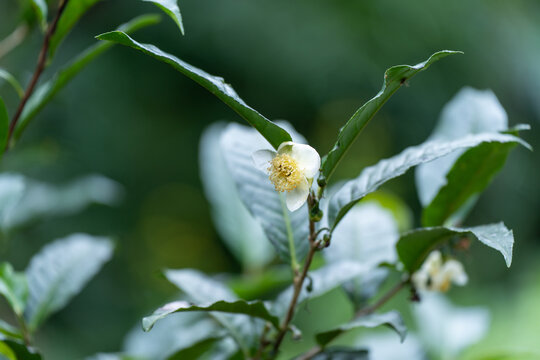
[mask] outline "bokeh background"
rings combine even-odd
[[[535,0],[459,0],[359,1],[281,0],[181,0],[186,36],[181,36],[171,19],[133,35],[137,40],[152,43],[213,74],[223,76],[251,106],[272,119],[287,119],[321,152],[329,151],[340,127],[356,109],[380,90],[384,69],[397,64],[415,64],[439,49],[462,50],[465,54],[444,59],[413,79],[408,87],[397,92],[366,129],[341,166],[335,179],[355,176],[361,168],[425,140],[431,132],[443,105],[463,86],[493,90],[508,113],[510,124],[529,123],[533,128],[522,136],[540,150],[540,4]],[[198,142],[203,129],[217,120],[243,121],[203,88],[163,64],[127,48],[116,47],[86,68],[33,122],[14,151],[5,157],[0,169],[20,172],[33,178],[59,184],[89,173],[100,173],[124,185],[124,199],[118,207],[93,206],[79,215],[36,222],[11,234],[0,246],[0,260],[8,260],[23,270],[32,254],[52,240],[76,231],[116,237],[117,243],[115,257],[68,307],[52,317],[36,338],[48,359],[78,359],[99,351],[121,350],[123,336],[145,315],[175,294],[175,288],[159,275],[159,269],[193,267],[210,273],[239,272],[240,268],[214,231],[199,177]],[[491,333],[475,347],[480,351],[500,348],[537,350],[540,319],[540,154],[519,148],[511,153],[506,166],[481,198],[466,224],[475,225],[503,220],[514,231],[516,242],[513,267],[507,271],[499,254],[476,246],[466,264],[472,285],[448,294],[459,305],[485,305],[492,310]],[[159,11],[151,5],[136,1],[107,0],[93,7],[65,40],[44,78],[94,41],[94,36],[109,30],[139,14]],[[0,60],[0,64],[26,82],[31,77],[42,37],[37,28],[27,43]],[[383,188],[403,198],[412,211],[417,226],[420,209],[412,172]],[[0,0],[0,38],[8,35],[16,25],[18,13],[16,0]],[[0,91],[12,109],[17,102],[6,85],[0,85]],[[0,315],[7,312],[5,304],[0,301]],[[323,305],[332,307],[332,298]]]

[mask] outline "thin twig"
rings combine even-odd
[[[58,8],[54,18],[47,30],[41,50],[39,54],[37,65],[31,80],[12,120],[10,124],[6,146],[6,150],[9,148],[11,139],[15,128],[20,117],[28,100],[32,94],[37,83],[46,65],[49,47],[51,38],[56,30],[58,22],[69,0],[60,0]]]
[[[318,248],[319,242],[316,240],[317,234],[315,230],[315,222],[310,219],[309,226],[309,239],[310,247],[301,273],[295,275],[293,282],[293,295],[288,308],[286,316],[281,325],[272,349],[272,356],[275,357],[278,352],[282,342],[289,328],[289,325],[294,315],[299,296],[303,288],[303,285],[312,262],[314,255]],[[311,208],[313,201],[311,194],[308,199],[308,208]]]
[[[372,305],[359,310],[355,315],[355,317],[359,317],[367,315],[372,313],[382,306],[400,291],[405,285],[409,283],[410,279],[409,278],[405,278],[393,287],[386,293],[375,303]]]

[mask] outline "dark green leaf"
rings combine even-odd
[[[300,293],[298,299],[298,305],[309,299],[314,299],[323,295],[347,282],[365,274],[370,268],[364,264],[344,261],[334,264],[330,264],[309,273],[312,286],[311,292],[305,286]],[[276,300],[272,309],[272,312],[280,317],[285,315],[293,294],[293,287],[291,286],[281,293]]]
[[[416,171],[416,180],[419,197],[424,208],[423,219],[423,226],[451,225],[462,222],[468,210],[472,208],[478,195],[486,188],[492,178],[502,167],[510,150],[514,147],[516,143],[500,143],[494,142],[481,144],[471,149],[457,151],[429,163],[421,164]],[[455,140],[468,135],[491,132],[492,133],[504,132],[517,136],[517,132],[520,128],[508,130],[508,118],[506,113],[496,97],[490,90],[481,90],[465,87],[446,104],[435,129],[428,139],[433,140]]]
[[[228,247],[248,273],[262,273],[258,271],[249,271],[262,268],[275,258],[275,254],[259,223],[249,212],[240,197],[234,178],[226,163],[225,150],[222,146],[221,139],[227,124],[221,123],[215,123],[205,130],[200,141],[199,164],[202,182],[206,196],[211,205],[212,217],[217,231]],[[262,140],[263,138],[256,131],[252,130]]]
[[[24,94],[24,91],[22,87],[18,81],[14,76],[4,69],[0,68],[0,79],[4,79],[6,82],[10,84],[20,98],[22,98]]]
[[[519,143],[515,142],[501,143],[495,142],[490,143],[483,143],[467,151],[458,158],[446,176],[446,185],[440,188],[436,196],[424,210],[422,214],[422,222],[423,226],[436,226],[443,225],[453,215],[457,213],[466,206],[471,198],[481,193],[489,184],[493,178],[502,168],[510,151]]]
[[[15,360],[42,360],[41,356],[35,349],[26,347],[23,343],[18,341],[12,340],[0,339],[0,344],[3,344],[8,347],[15,356]],[[2,354],[0,351],[0,355]]]
[[[142,0],[144,1],[153,3],[165,12],[165,13],[172,18],[179,28],[182,34],[184,34],[184,30],[183,25],[182,18],[179,7],[178,8],[177,0]]]
[[[162,320],[153,328],[151,332],[144,332],[139,323],[133,328],[125,338],[123,352],[135,356],[145,359],[165,359],[169,356],[183,349],[188,348],[205,339],[223,336],[223,332],[218,323],[206,313],[200,312],[194,312],[190,313],[185,313],[180,316],[171,316]],[[231,341],[235,351],[238,349],[230,338],[225,338]]]
[[[112,256],[113,248],[112,242],[106,238],[92,236],[84,234],[74,234],[65,238],[57,240],[47,245],[36,255],[32,259],[26,271],[30,294],[25,313],[30,328],[34,330],[51,314],[63,308],[75,295],[79,293],[86,284]]]
[[[5,104],[2,98],[0,96],[0,157],[1,159],[1,155],[4,153],[6,146],[8,133],[9,131],[9,116],[6,109]]]
[[[514,240],[512,231],[506,228],[503,223],[492,224],[467,228],[443,227],[423,228],[411,231],[402,235],[396,246],[399,258],[406,268],[411,274],[417,270],[431,252],[456,236],[465,237],[471,237],[500,252],[503,256],[508,267],[511,265],[512,257],[512,251]]]
[[[38,21],[42,30],[45,30],[47,26],[47,19],[48,9],[46,0],[31,0],[31,3],[36,15]]]
[[[257,150],[270,148],[269,144],[255,130],[248,127],[232,123],[222,133],[220,144],[222,153],[235,182],[241,199],[253,217],[259,222],[267,238],[275,248],[277,253],[282,259],[296,263],[300,262],[307,254],[309,245],[308,238],[309,224],[306,204],[292,213],[288,210],[283,196],[274,189],[266,174],[255,167],[251,156]],[[295,142],[304,143],[304,139],[287,124],[280,124],[291,133]]]
[[[50,80],[41,85],[37,88],[29,99],[22,113],[14,134],[14,138],[19,139],[28,124],[47,103],[75,76],[87,65],[114,44],[103,42],[89,47],[64,67]],[[159,22],[159,16],[153,15],[142,15],[120,26],[119,29],[127,33],[133,32],[141,28],[152,25]]]
[[[5,297],[15,313],[19,316],[23,314],[28,295],[28,286],[25,274],[21,273],[15,272],[10,263],[0,263],[0,294]]]
[[[383,314],[372,314],[358,318],[348,323],[331,330],[316,334],[316,340],[319,345],[324,347],[340,335],[347,331],[359,328],[372,328],[384,325],[389,327],[395,331],[399,335],[401,342],[403,342],[407,333],[407,329],[399,312],[395,311],[391,311]]]
[[[16,356],[15,354],[7,344],[2,341],[0,341],[0,359],[5,360],[17,360]]]
[[[169,281],[175,285],[189,297],[189,300],[195,303],[211,303],[220,301],[233,302],[239,299],[225,285],[195,270],[186,269],[180,270],[166,270],[165,275]],[[249,354],[249,349],[257,345],[258,337],[265,323],[259,319],[255,319],[243,314],[228,314],[216,312],[208,313],[219,322],[232,336],[245,355]]]
[[[117,43],[131,47],[168,64],[178,71],[201,85],[221,100],[235,111],[262,134],[276,150],[282,142],[291,141],[291,136],[284,130],[247,105],[236,93],[234,89],[225,82],[223,78],[211,75],[181,60],[176,57],[161,50],[153,45],[139,43],[121,31],[113,31],[96,36],[99,39]]]
[[[59,20],[55,31],[51,38],[49,48],[49,58],[53,57],[58,47],[74,26],[77,23],[81,16],[100,0],[73,0],[68,2]]]
[[[527,144],[517,137],[511,135],[494,133],[484,133],[482,134],[470,135],[460,139],[447,141],[441,140],[429,141],[417,146],[407,148],[399,154],[391,158],[383,160],[372,166],[365,168],[357,178],[349,181],[330,198],[328,213],[329,213],[329,223],[333,229],[350,209],[355,204],[366,195],[374,191],[385,182],[401,175],[414,166],[431,161],[446,155],[456,150],[478,146],[479,144],[492,142],[505,143],[514,143],[518,142],[528,146]]]
[[[271,323],[274,327],[279,328],[279,319],[271,314],[269,312],[265,305],[262,301],[253,301],[237,300],[233,302],[223,301],[218,301],[213,303],[202,305],[192,305],[185,301],[177,301],[169,303],[158,309],[150,316],[143,318],[142,324],[145,331],[150,331],[156,322],[164,318],[170,314],[182,312],[204,311],[206,312],[213,311],[237,314],[242,314],[262,319]]]
[[[434,54],[427,60],[414,66],[402,65],[392,67],[385,72],[383,86],[377,95],[358,109],[339,132],[337,141],[332,150],[323,158],[321,176],[327,180],[331,176],[337,165],[344,155],[363,129],[383,105],[391,96],[395,92],[410,79],[419,72],[425,70],[433,63],[449,55],[461,53],[462,52],[444,50]]]
[[[218,337],[212,337],[200,341],[194,344],[190,347],[180,350],[171,356],[166,359],[168,360],[197,360],[213,346],[220,338]]]
[[[367,350],[358,349],[354,349],[339,347],[330,348],[325,350],[321,353],[317,354],[316,356],[311,359],[315,360],[369,360],[369,354]]]

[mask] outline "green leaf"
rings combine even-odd
[[[0,294],[4,296],[17,316],[22,316],[28,296],[28,286],[25,275],[24,273],[15,272],[10,263],[0,263]]]
[[[322,353],[318,354],[311,359],[315,360],[369,360],[369,354],[367,350],[361,349],[354,349],[339,347],[335,347],[333,348],[325,349]]]
[[[186,269],[180,270],[166,270],[165,275],[167,279],[185,293],[189,298],[189,300],[195,303],[212,303],[220,301],[235,302],[238,298],[225,285],[195,270]],[[265,323],[259,319],[252,318],[243,314],[229,314],[213,312],[209,314],[219,322],[231,335],[247,357],[249,350],[256,345],[258,341],[258,337]]]
[[[261,225],[266,237],[275,248],[277,253],[282,259],[289,261],[295,265],[304,258],[308,251],[309,244],[308,239],[309,227],[306,204],[292,213],[287,209],[284,197],[277,192],[265,173],[255,167],[251,156],[257,150],[270,148],[269,144],[255,130],[248,127],[232,123],[223,132],[220,143],[222,153],[235,182],[241,199],[251,214]],[[293,136],[295,142],[305,143],[304,139],[285,122],[280,125],[287,128]]]
[[[392,213],[382,207],[373,201],[362,201],[353,207],[349,213],[335,230],[332,235],[331,246],[324,250],[323,255],[328,263],[338,263],[344,261],[353,261],[367,265],[371,270],[364,275],[359,276],[344,285],[344,288],[356,307],[362,305],[374,295],[388,274],[387,269],[377,268],[380,263],[393,263],[397,261],[395,245],[399,237],[398,227]]]
[[[30,122],[48,102],[80,72],[92,61],[112,46],[112,43],[103,42],[94,45],[88,48],[72,60],[64,67],[50,80],[39,86],[30,97],[22,113],[14,133],[14,138],[18,140],[26,127]],[[153,15],[143,15],[133,19],[127,23],[121,25],[118,29],[127,33],[130,33],[159,22],[159,16]]]
[[[3,229],[2,224],[6,223],[9,216],[14,208],[19,202],[23,195],[25,190],[26,184],[25,178],[21,175],[6,173],[0,174],[0,229]]]
[[[211,337],[200,341],[194,344],[190,347],[180,350],[174,354],[168,357],[167,360],[196,360],[200,359],[202,355],[208,351],[221,337]]]
[[[501,143],[494,142],[481,144],[467,151],[457,159],[452,168],[446,176],[446,184],[439,191],[435,197],[422,213],[422,222],[423,226],[435,226],[442,225],[455,214],[465,207],[471,207],[469,202],[471,198],[476,198],[489,184],[494,177],[502,168],[510,151],[518,144],[517,142]],[[459,220],[462,220],[462,215]]]
[[[37,254],[33,257],[26,271],[30,294],[25,313],[30,329],[35,330],[48,316],[64,307],[90,280],[111,257],[113,252],[113,244],[108,238],[96,237],[85,234],[74,234],[65,238],[57,240],[47,245]]]
[[[383,325],[387,326],[395,331],[399,335],[401,342],[403,342],[407,333],[407,329],[399,312],[395,311],[391,311],[383,314],[372,314],[358,318],[350,322],[335,328],[334,329],[319,333],[316,336],[316,340],[319,345],[324,347],[336,338],[347,331],[359,328],[374,328]]]
[[[66,6],[59,20],[55,31],[51,38],[49,48],[49,58],[52,58],[55,54],[58,47],[74,26],[82,16],[87,11],[94,5],[101,0],[78,0],[74,1],[69,1]]]
[[[151,332],[144,332],[139,322],[129,333],[124,342],[124,353],[144,359],[165,359],[175,353],[193,346],[207,338],[223,337],[223,331],[218,323],[206,313],[200,312],[193,312],[191,313],[185,313],[180,316],[170,316],[160,321],[158,325],[153,328]],[[229,337],[224,339],[232,340]],[[233,346],[237,349],[233,341]]]
[[[433,63],[449,55],[462,53],[458,51],[443,50],[433,54],[428,60],[413,66],[405,65],[394,66],[386,70],[382,88],[377,95],[358,109],[339,132],[337,141],[332,150],[323,158],[321,176],[326,182],[334,171],[337,165],[364,128],[384,104],[397,90],[417,73],[426,69]]]
[[[0,96],[0,158],[2,157],[1,156],[4,152],[6,147],[8,134],[9,130],[9,116],[6,109],[5,104],[2,98]]]
[[[42,30],[45,31],[47,27],[47,21],[48,9],[46,0],[31,0],[31,3],[35,13],[38,21]]]
[[[0,341],[0,359],[7,360],[17,360],[16,356],[15,354],[7,344],[2,341]]]
[[[291,136],[284,130],[247,105],[236,93],[234,89],[225,82],[223,78],[211,75],[181,60],[176,57],[161,50],[153,45],[139,43],[121,31],[113,31],[97,36],[97,39],[109,41],[131,47],[170,65],[176,70],[198,83],[212,93],[235,111],[262,134],[276,150],[282,142],[291,141]]]
[[[11,350],[11,354],[14,354],[16,360],[42,360],[41,356],[35,349],[27,347],[21,342],[13,340],[0,339],[0,342],[5,350],[6,347]],[[0,355],[2,355],[1,351]],[[7,353],[10,354],[10,352]]]
[[[221,300],[213,303],[201,305],[193,305],[185,301],[177,301],[169,303],[158,309],[150,316],[143,318],[142,324],[145,331],[150,331],[156,322],[174,313],[185,312],[202,311],[206,312],[213,311],[237,314],[242,314],[262,319],[271,323],[276,329],[279,328],[279,319],[270,313],[262,301],[253,301],[237,300],[233,302],[225,301]]]
[[[406,268],[411,274],[417,270],[431,252],[444,244],[451,239],[457,236],[464,237],[471,237],[500,252],[503,256],[508,267],[510,267],[512,260],[512,251],[514,240],[512,231],[506,228],[502,222],[499,223],[466,228],[446,227],[440,227],[424,228],[413,230],[402,235],[396,246],[399,258]]]
[[[6,82],[10,84],[20,98],[22,98],[24,94],[24,91],[22,87],[16,78],[10,73],[4,69],[0,68],[0,79],[4,79]]]
[[[23,340],[23,336],[18,328],[15,327],[7,323],[0,319],[0,338],[14,339],[17,340]]]
[[[353,262],[344,261],[334,264],[330,264],[309,273],[310,281],[312,289],[310,291],[306,288],[307,284],[301,291],[298,298],[297,303],[299,305],[303,302],[309,299],[314,299],[324,295],[332,290],[357,277],[365,274],[369,271],[369,267],[364,264]],[[293,294],[293,288],[292,285],[281,293],[275,301],[272,308],[272,312],[280,317],[285,316]],[[296,310],[300,307],[296,306]]]
[[[431,161],[446,155],[456,150],[478,146],[479,144],[492,142],[507,143],[513,143],[518,142],[528,146],[524,141],[512,135],[493,133],[483,133],[481,134],[471,135],[455,140],[446,141],[442,140],[429,141],[417,146],[407,148],[399,154],[393,157],[383,160],[372,166],[365,168],[357,178],[349,181],[330,198],[329,207],[329,223],[333,229],[345,215],[350,210],[354,204],[368,194],[374,191],[385,182],[403,174],[412,167]]]
[[[488,185],[497,172],[502,168],[510,151],[518,143],[500,143],[495,142],[481,144],[473,149],[457,151],[430,163],[420,165],[416,171],[416,180],[419,196],[424,208],[422,222],[424,226],[436,226],[446,224],[451,225],[462,221],[467,212],[471,209],[479,195]],[[436,140],[453,140],[472,134],[508,131],[508,122],[506,113],[494,94],[488,90],[481,91],[470,88],[464,88],[444,107],[438,124],[429,139]]]
[[[179,28],[182,34],[184,34],[184,30],[181,13],[176,0],[142,0],[144,1],[153,3],[166,13],[170,17],[172,18]]]
[[[199,164],[202,182],[206,196],[211,205],[211,213],[216,228],[221,238],[247,271],[263,268],[267,264],[276,256],[271,245],[268,241],[259,223],[248,211],[241,200],[230,170],[228,169],[220,142],[222,134],[226,126],[224,123],[215,123],[205,130],[200,141]]]
[[[73,214],[82,210],[90,204],[116,205],[122,195],[122,189],[118,183],[102,176],[92,175],[81,178],[61,186],[55,186],[39,182],[12,174],[0,174],[0,184],[4,178],[9,187],[24,187],[17,196],[12,199],[8,208],[0,212],[0,226],[4,231],[18,227],[38,218]],[[17,182],[22,181],[22,186]]]

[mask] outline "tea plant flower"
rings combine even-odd
[[[444,292],[448,291],[452,283],[459,286],[464,286],[468,281],[468,277],[464,270],[463,266],[458,260],[450,259],[444,262],[441,253],[438,251],[433,251],[424,262],[422,266],[417,272],[413,274],[412,279],[413,283],[417,289],[421,290],[436,291]]]
[[[290,211],[294,211],[300,208],[307,200],[312,182],[319,169],[321,161],[320,157],[316,150],[308,145],[291,142],[284,142],[279,147],[277,152],[270,150],[257,150],[252,156],[254,162],[257,168],[267,173],[276,190],[280,192],[286,192],[286,203],[287,207]]]

